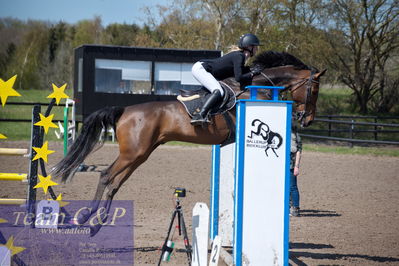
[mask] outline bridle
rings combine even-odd
[[[312,111],[308,112],[307,109],[308,105],[312,105],[314,108],[314,103],[311,102],[312,88],[313,83],[318,84],[319,84],[319,81],[315,80],[314,79],[314,75],[318,72],[313,69],[312,68],[310,77],[305,79],[300,79],[300,81],[296,83],[292,84],[287,87],[291,92],[291,94],[295,91],[301,87],[306,83],[306,95],[305,100],[304,102],[300,102],[296,104],[296,110],[297,110],[299,106],[304,105],[303,111],[296,111],[297,120],[302,122],[305,118],[312,114],[315,111]],[[316,108],[311,109],[313,110]]]
[[[292,93],[306,84],[306,95],[305,100],[306,101],[297,103],[295,109],[297,110],[299,106],[304,105],[303,111],[296,111],[296,117],[299,122],[300,120],[302,125],[304,120],[304,119],[313,113],[313,111],[308,112],[307,109],[308,105],[313,105],[315,108],[314,103],[311,102],[312,86],[315,82],[315,84],[319,84],[319,81],[315,80],[314,76],[317,72],[318,71],[312,68],[311,73],[309,78],[304,78],[298,79],[299,81],[286,87],[285,91],[286,89],[290,90],[292,95]],[[261,71],[260,75],[265,78],[268,82],[270,82],[272,86],[276,86],[276,84],[272,81],[273,80],[264,73],[262,72]],[[247,91],[247,89],[244,90],[236,94],[237,98]]]

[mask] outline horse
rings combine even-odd
[[[181,103],[177,101],[151,102],[124,107],[106,107],[91,114],[85,120],[81,132],[70,148],[66,156],[52,168],[53,177],[61,177],[63,182],[69,181],[85,158],[97,148],[102,129],[114,128],[119,146],[119,154],[114,162],[107,168],[101,172],[95,195],[90,207],[80,212],[74,224],[82,225],[97,211],[106,188],[108,189],[102,204],[104,212],[97,214],[98,224],[90,226],[91,237],[95,235],[107,219],[113,197],[122,185],[141,164],[145,162],[153,151],[160,145],[170,141],[177,141],[213,145],[222,143],[230,136],[230,128],[226,119],[221,115],[216,115],[211,118],[211,122],[205,126],[194,126],[190,124],[190,117]],[[294,56],[284,53],[269,52],[261,54],[255,58],[253,65],[264,68],[261,74],[253,78],[252,85],[283,86],[291,94],[301,125],[305,127],[310,125],[314,118],[316,110],[316,103],[319,90],[319,78],[326,72],[307,66]],[[241,90],[240,85],[231,78],[223,81],[233,88],[238,99],[249,99],[249,92]],[[235,107],[226,113],[235,125]],[[268,99],[269,94],[265,91],[257,93],[260,99]]]

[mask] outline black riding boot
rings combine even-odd
[[[219,90],[214,90],[211,95],[207,100],[203,106],[201,110],[198,114],[194,115],[191,121],[191,124],[195,126],[196,125],[204,125],[202,124],[211,122],[208,119],[208,114],[212,107],[222,99],[222,98],[221,94]]]

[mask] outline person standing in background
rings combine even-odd
[[[297,182],[297,178],[299,174],[299,170],[302,150],[302,142],[300,137],[297,131],[297,127],[295,121],[293,121],[292,124],[291,140],[290,163],[290,215],[296,217],[300,215],[300,197]]]

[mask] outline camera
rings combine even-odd
[[[177,197],[185,197],[186,195],[186,189],[184,188],[175,188],[174,195]]]

